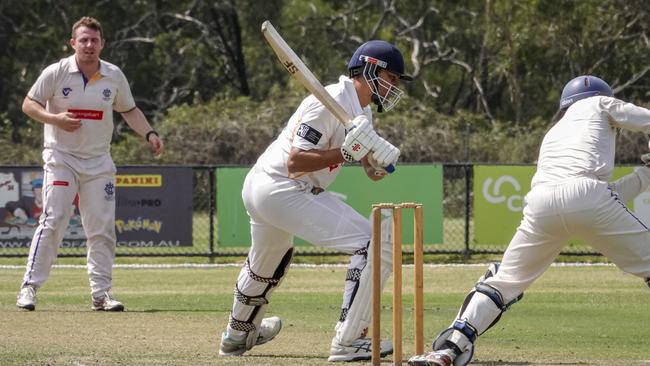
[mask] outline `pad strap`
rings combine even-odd
[[[255,330],[256,329],[255,325],[251,322],[249,322],[238,320],[232,317],[232,315],[231,314],[229,321],[229,327],[235,330],[246,332],[250,332]]]
[[[478,282],[475,287],[477,292],[481,293],[485,295],[490,298],[499,309],[504,312],[510,308],[511,306],[522,298],[523,298],[523,293],[508,303],[504,303],[501,293],[498,290],[491,286],[481,282]]]
[[[250,296],[243,293],[239,288],[238,284],[235,285],[234,294],[238,301],[243,304],[253,306],[258,306],[265,305],[269,303],[268,299],[266,299],[266,295],[270,288],[277,286],[282,279],[284,274],[284,270],[281,274],[276,273],[274,277],[265,277],[258,275],[251,270],[248,258],[244,266],[250,278],[258,282],[263,283],[270,284],[267,288],[261,295],[255,296]]]
[[[475,328],[464,319],[458,319],[454,321],[452,328],[460,332],[464,335],[469,339],[471,343],[474,343],[477,337],[477,332]]]
[[[283,276],[275,277],[263,277],[256,274],[251,270],[249,261],[248,258],[245,264],[245,267],[250,277],[257,282],[266,283],[276,286],[279,283]]]
[[[358,268],[351,268],[353,269],[348,269],[346,276],[346,281],[359,281],[359,280],[361,276],[362,269]]]
[[[269,303],[265,296],[266,290],[264,294],[257,296],[250,296],[246,295],[240,291],[237,283],[235,286],[234,294],[238,301],[243,304],[253,306],[257,306],[264,305]]]

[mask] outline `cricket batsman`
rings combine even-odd
[[[370,322],[371,272],[368,251],[372,231],[370,221],[327,190],[345,163],[359,161],[371,181],[384,179],[386,172],[383,168],[396,163],[400,153],[399,149],[376,133],[373,127],[371,105],[376,105],[379,112],[391,110],[398,102],[403,93],[398,87],[401,80],[412,80],[404,71],[404,61],[401,52],[393,45],[385,41],[373,40],[360,45],[348,63],[348,76],[340,76],[338,83],[326,87],[327,92],[353,117],[354,127],[348,130],[312,94],[304,99],[279,136],[259,158],[245,179],[242,196],[250,220],[252,242],[249,254],[235,285],[233,304],[227,327],[222,335],[219,354],[223,356],[241,355],[255,346],[268,342],[278,334],[282,324],[278,317],[263,318],[272,294],[286,275],[293,256],[293,236],[297,235],[316,245],[350,254],[350,262],[346,277],[341,311],[331,344],[329,362],[365,360],[371,357],[371,340],[365,335]],[[383,284],[389,276],[392,258],[389,240],[382,243]],[[382,356],[392,353],[392,343],[384,340],[380,346]]]

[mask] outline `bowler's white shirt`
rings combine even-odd
[[[308,173],[289,174],[287,165],[290,149],[294,147],[304,150],[328,150],[342,147],[345,137],[345,127],[312,95],[311,95],[304,99],[279,136],[266,150],[259,158],[256,164],[258,168],[262,168],[266,173],[272,176],[287,177],[303,181],[315,186],[325,188],[330,185],[340,171],[342,164],[333,165],[324,169]],[[338,83],[327,86],[326,90],[343,108],[352,118],[364,113],[372,124],[372,113],[369,105],[362,109],[352,80],[345,76],[340,76]]]
[[[650,110],[633,105],[612,97],[596,96],[577,101],[569,107],[562,119],[555,124],[544,137],[540,150],[536,173],[532,180],[532,186],[548,183],[557,183],[567,179],[578,177],[592,177],[606,182],[610,181],[614,166],[616,129],[620,128],[638,132],[650,133]]]
[[[44,147],[67,153],[79,158],[85,159],[104,155],[110,152],[110,145],[113,129],[113,110],[121,113],[130,111],[136,106],[126,78],[118,67],[110,63],[100,60],[100,71],[85,83],[83,76],[78,67],[74,55],[48,66],[41,74],[28,93],[28,97],[46,107],[47,112],[56,114],[67,111],[74,113],[76,117],[81,119],[82,125],[79,129],[73,132],[69,132],[49,124],[44,124]]]

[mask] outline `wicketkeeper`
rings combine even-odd
[[[462,366],[471,362],[476,338],[494,325],[508,308],[523,296],[524,290],[543,274],[560,252],[570,238],[579,238],[605,255],[622,270],[648,281],[650,277],[650,232],[647,226],[629,211],[625,203],[644,191],[650,184],[650,169],[647,164],[613,183],[609,183],[614,165],[616,132],[619,128],[650,134],[650,110],[614,98],[612,90],[606,82],[594,76],[579,76],[566,84],[561,95],[559,111],[554,118],[555,124],[544,137],[540,150],[536,173],[532,179],[531,190],[526,196],[523,219],[504,254],[501,265],[492,265],[467,296],[451,326],[440,333],[433,342],[433,352],[412,357],[408,364],[419,366]]]

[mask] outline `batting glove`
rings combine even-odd
[[[371,155],[373,163],[380,167],[386,167],[395,165],[400,155],[400,150],[396,147],[384,139],[379,137],[377,142],[372,148],[372,155]]]
[[[380,138],[374,130],[371,123],[365,115],[359,115],[352,120],[353,127],[349,130],[347,132],[345,139],[341,147],[341,152],[345,160],[349,162],[358,161],[368,154],[371,149],[377,142]]]

